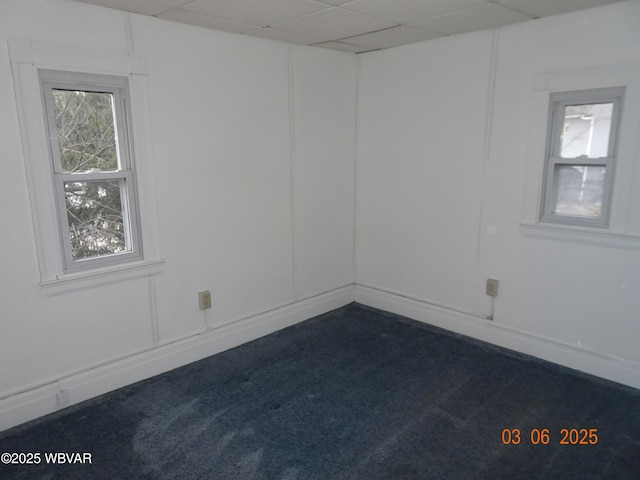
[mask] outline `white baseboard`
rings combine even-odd
[[[350,285],[306,299],[217,328],[180,340],[153,348],[77,373],[71,374],[0,400],[0,431],[10,428],[59,410],[56,394],[61,387],[68,392],[69,402],[64,408],[221,352],[338,308],[353,302],[353,286]]]
[[[640,362],[629,359],[620,358],[604,353],[583,349],[552,339],[536,335],[499,324],[483,318],[441,307],[368,286],[355,285],[355,301],[361,304],[403,316],[450,331],[564,366],[602,378],[636,388],[640,388]]]
[[[492,344],[529,355],[635,388],[640,388],[640,364],[634,361],[577,348],[571,345],[527,333],[477,317],[367,286],[347,286],[244,319],[222,327],[154,348],[78,373],[71,374],[0,400],[0,432],[62,409],[57,405],[56,394],[61,387],[67,391],[70,401],[67,407],[235,347],[321,314],[341,307],[355,301],[361,304],[403,316]]]

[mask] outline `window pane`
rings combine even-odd
[[[609,141],[613,108],[613,103],[603,103],[601,104],[571,105],[565,107],[561,147],[561,156],[565,158],[575,158],[583,155],[591,158],[608,157]]]
[[[108,93],[52,89],[53,99],[62,168],[65,173],[84,172],[94,169],[105,171],[113,171],[118,170],[118,162],[117,143],[112,94]]]
[[[64,187],[70,238],[73,259],[81,259],[103,255],[130,251],[127,245],[121,198],[121,183],[124,187],[124,180],[104,180],[100,181],[64,182]]]
[[[556,200],[555,208],[553,212],[557,214],[591,217],[601,217],[606,166],[555,165],[555,176],[557,181]]]

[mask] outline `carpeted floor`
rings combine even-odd
[[[0,479],[129,480],[150,479],[392,479],[501,480],[640,479],[640,392],[476,342],[387,313],[353,304],[226,352],[117,391],[0,434],[0,452],[40,452],[39,465],[0,465]],[[91,464],[51,464],[44,453],[90,453]],[[518,428],[521,443],[505,445],[502,440],[516,442]]]

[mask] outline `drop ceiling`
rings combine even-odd
[[[309,45],[356,53],[382,49],[452,35],[491,28],[616,2],[621,0],[75,0],[82,2],[208,28],[299,44]]]

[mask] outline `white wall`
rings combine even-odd
[[[363,56],[361,61],[358,120],[358,200],[357,263],[359,283],[459,308],[472,309],[474,298],[465,293],[474,291],[477,258],[478,220],[482,190],[483,155],[490,55],[491,33],[483,32],[473,36],[472,43],[467,36],[423,43]]]
[[[533,117],[532,87],[538,75],[588,70],[618,72],[640,62],[640,3],[635,1],[510,26],[491,32],[480,32],[360,55],[357,178],[357,300],[634,386],[640,386],[640,241],[621,238],[592,242],[589,236],[545,235],[519,225],[528,220],[525,207],[537,193],[539,178],[531,173],[531,156],[536,167],[543,163],[545,118],[541,119],[543,138],[531,136],[538,117]],[[637,138],[639,103],[629,95],[624,166],[620,163],[618,211],[638,212],[640,199],[627,180],[640,166]],[[483,318],[491,313],[490,299],[484,295],[484,282],[489,276],[501,280],[493,323]],[[620,224],[627,234],[640,235],[635,213]]]
[[[594,242],[530,233],[522,226],[532,190],[535,194],[538,139],[531,136],[532,80],[541,74],[640,62],[640,4],[636,1],[516,25],[356,56],[196,28],[63,0],[6,0],[0,3],[0,118],[2,171],[0,178],[0,272],[0,430],[57,409],[56,391],[64,387],[73,403],[212,354],[355,300],[639,387],[640,259],[636,241]],[[41,288],[7,40],[20,40],[105,54],[133,55],[145,58],[158,242],[165,265],[159,275],[48,297]],[[487,276],[501,279],[493,323],[484,318],[493,308],[483,289]],[[215,308],[204,313],[197,309],[196,291],[211,289]],[[628,212],[638,211],[640,185],[628,186]],[[637,143],[626,150],[631,159],[627,174],[639,165]],[[628,233],[640,234],[640,216],[628,215]]]
[[[352,301],[353,265],[353,221],[356,64],[352,55],[202,29],[63,0],[11,0],[0,2],[0,127],[4,133],[0,147],[3,169],[0,181],[1,256],[0,303],[0,430],[56,409],[56,390],[66,388],[72,403],[217,352]],[[29,41],[40,45],[82,49],[97,53],[140,56],[146,61],[153,172],[160,254],[166,262],[159,275],[48,297],[41,288],[7,40]],[[198,310],[197,291],[211,289],[215,308],[204,313]]]

